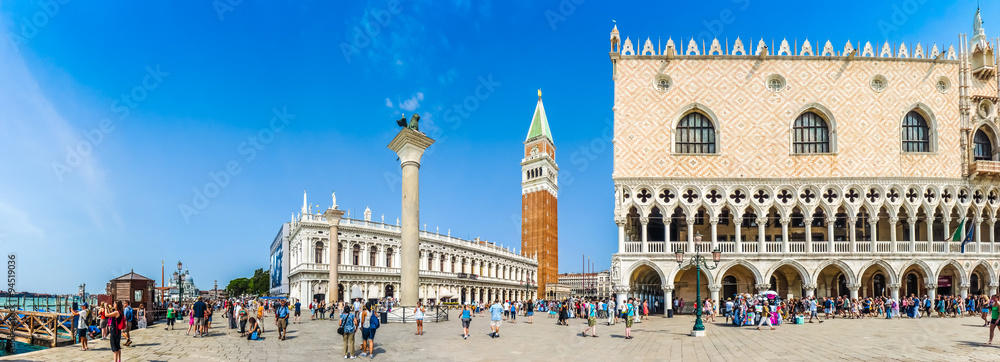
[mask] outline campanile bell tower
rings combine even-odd
[[[538,286],[536,298],[546,298],[546,283],[558,283],[558,220],[557,216],[558,174],[559,169],[555,161],[555,148],[539,90],[537,104],[531,122],[528,134],[524,143],[524,157],[521,162],[522,192],[522,254],[531,257],[537,255],[538,271],[534,281]]]

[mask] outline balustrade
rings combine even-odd
[[[647,243],[649,248],[648,252],[653,253],[662,253],[664,252],[665,242],[660,241],[658,242],[649,242]]]

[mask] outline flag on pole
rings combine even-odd
[[[975,224],[970,224],[970,227],[961,245],[961,252],[964,253],[965,251],[965,245],[973,240],[973,237],[975,228]]]
[[[961,237],[963,236],[961,235],[965,220],[965,218],[963,218],[960,223],[960,224],[955,230],[952,236],[951,240],[954,241],[962,241]]]

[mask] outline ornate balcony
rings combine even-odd
[[[995,177],[1000,176],[1000,161],[995,161],[975,160],[970,167],[970,177],[974,178],[978,176]]]

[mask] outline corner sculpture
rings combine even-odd
[[[411,118],[409,122],[407,123],[406,119],[404,114],[400,119],[395,122],[401,127],[407,128],[415,131],[419,131],[418,123],[420,118],[419,114],[414,113]]]

